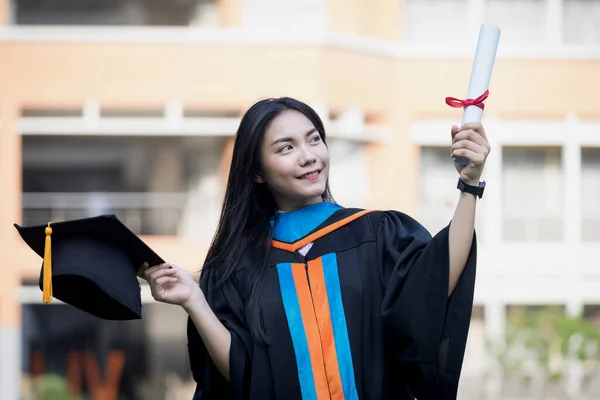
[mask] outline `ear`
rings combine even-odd
[[[259,172],[254,179],[255,182],[261,184],[265,183],[264,182],[264,178],[263,180],[262,174],[263,173]]]

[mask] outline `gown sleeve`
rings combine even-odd
[[[382,310],[389,346],[393,349],[398,373],[406,377],[413,395],[420,400],[441,400],[456,399],[473,304],[476,264],[476,239],[474,235],[466,265],[452,294],[448,298],[449,272],[449,224],[432,238],[426,229],[411,217],[396,211],[384,212],[377,231],[377,241],[381,279],[385,288]]]
[[[188,353],[192,375],[197,385],[194,395],[193,400],[234,399],[241,399],[245,397],[250,371],[249,364],[253,347],[250,334],[245,322],[242,299],[233,280],[229,279],[218,286],[213,271],[208,268],[201,276],[200,285],[211,308],[218,318],[231,334],[231,343],[229,363],[230,375],[230,382],[223,377],[212,360],[196,327],[192,320],[188,316],[187,329]]]

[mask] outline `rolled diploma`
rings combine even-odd
[[[474,99],[478,97],[488,90],[494,64],[501,31],[498,27],[484,23],[480,28],[476,51],[474,58],[470,80],[467,95],[467,99]],[[469,122],[481,122],[482,118],[483,110],[475,105],[464,107],[461,126]],[[455,161],[461,165],[468,165],[469,161],[463,157],[456,157]]]

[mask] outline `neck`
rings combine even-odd
[[[287,201],[283,200],[277,202],[277,207],[279,211],[286,212],[290,212],[294,211],[313,205],[321,203],[324,201],[321,195],[317,197],[309,200],[299,202]]]

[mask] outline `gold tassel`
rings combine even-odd
[[[47,304],[51,302],[53,294],[52,291],[52,264],[51,243],[51,239],[52,229],[49,222],[45,230],[46,237],[45,242],[44,262],[43,267],[43,302]]]

